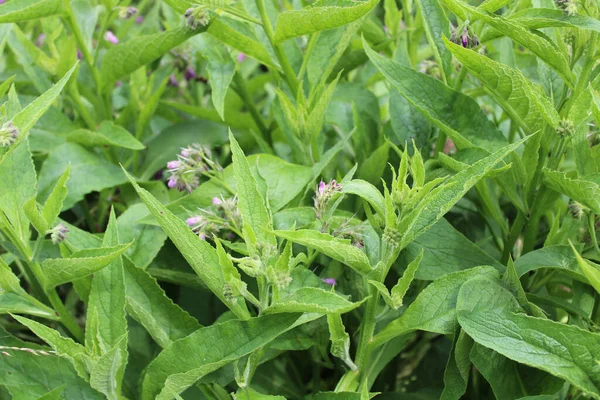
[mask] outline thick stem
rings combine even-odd
[[[245,80],[238,71],[235,73],[233,80],[238,93],[242,99],[245,105],[256,124],[258,128],[261,132],[263,134],[263,138],[271,145],[270,132],[264,122],[262,117],[254,104],[247,87]]]
[[[369,291],[370,297],[367,302],[361,326],[361,333],[355,361],[356,364],[361,377],[361,385],[365,383],[368,379],[367,368],[369,361],[371,349],[370,345],[373,335],[375,329],[377,308],[378,307],[379,293],[372,285],[369,285]]]

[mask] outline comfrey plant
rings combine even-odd
[[[587,0],[363,0],[268,2],[261,0],[0,0],[0,399],[209,399],[214,400],[341,399],[600,399],[600,134],[599,2]]]

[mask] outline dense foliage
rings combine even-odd
[[[575,399],[600,398],[600,252],[597,238],[600,221],[600,124],[599,4],[598,0],[362,0],[273,1],[255,0],[0,0],[0,398],[27,399],[319,399]]]

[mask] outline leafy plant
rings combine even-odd
[[[600,399],[600,249],[597,238],[600,210],[600,124],[599,3],[587,0],[488,0],[473,3],[460,0],[394,0],[271,2],[260,0],[0,0],[0,397],[18,399],[373,399]]]

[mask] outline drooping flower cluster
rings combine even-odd
[[[555,0],[555,5],[556,5],[558,9],[560,9],[566,14],[570,16],[574,15],[578,13],[578,8],[577,4],[575,0]]]
[[[184,15],[186,19],[186,24],[190,29],[195,30],[200,26],[205,26],[209,24],[210,18],[209,12],[205,7],[200,6],[196,7],[187,9]]]
[[[562,137],[571,137],[575,132],[575,128],[573,123],[570,119],[563,118],[559,123],[556,129],[557,134]]]
[[[465,25],[458,28],[451,27],[451,34],[450,41],[456,44],[462,45],[465,48],[473,48],[479,46],[480,42],[477,36],[471,32],[468,26],[468,20]]]
[[[212,159],[212,153],[209,147],[194,144],[186,148],[182,148],[177,160],[171,161],[167,163],[167,171],[170,175],[167,184],[169,188],[175,188],[180,191],[186,191],[191,193],[199,184],[199,175],[210,175],[215,172],[222,172],[222,167]]]
[[[58,244],[62,242],[66,239],[69,229],[62,223],[60,223],[53,228],[47,231],[47,234],[50,234],[51,239],[53,244]]]
[[[17,127],[12,124],[12,121],[7,121],[1,126],[0,131],[0,147],[7,147],[13,144],[16,140],[19,132]]]
[[[322,218],[326,209],[328,202],[332,199],[334,195],[342,190],[342,186],[334,180],[332,180],[327,184],[322,181],[317,185],[314,200],[314,207],[317,218],[320,219]]]
[[[135,7],[121,7],[119,11],[119,18],[124,19],[129,19],[138,13],[138,9]]]
[[[233,232],[239,232],[242,222],[242,218],[238,208],[238,201],[236,197],[226,199],[221,196],[212,198],[212,209],[199,209],[199,213],[190,217],[186,221],[187,225],[203,240],[210,238],[215,234],[225,231],[228,231],[226,235],[229,239],[233,239]]]

